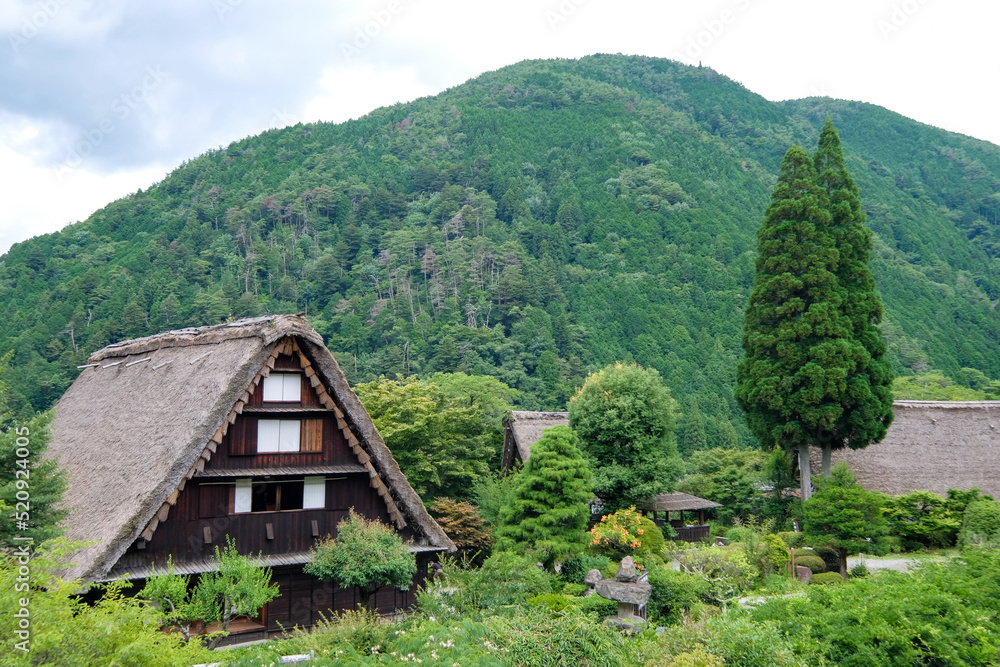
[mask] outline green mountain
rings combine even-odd
[[[732,395],[743,314],[754,271],[755,237],[785,150],[796,142],[811,152],[827,115],[836,123],[875,236],[873,271],[887,307],[884,331],[899,373],[934,369],[956,378],[966,366],[1000,378],[1000,259],[1000,147],[921,124],[875,105],[816,98],[773,104],[713,70],[652,58],[599,55],[578,60],[527,61],[489,73],[433,97],[377,110],[356,122],[298,125],[248,138],[186,162],[153,187],[107,205],[85,221],[16,245],[0,261],[0,351],[15,349],[10,380],[23,410],[50,406],[65,390],[90,352],[115,340],[269,312],[306,312],[354,382],[386,375],[460,370],[496,376],[519,391],[524,408],[561,408],[588,372],[615,360],[633,360],[661,371],[685,416],[695,403],[707,444],[751,440]]]

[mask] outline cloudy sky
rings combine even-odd
[[[268,128],[318,120],[343,121],[381,106],[436,93],[485,72],[529,58],[576,57],[600,52],[650,55],[709,65],[772,100],[822,95],[877,103],[921,121],[1000,144],[1000,123],[996,122],[1000,52],[995,48],[1000,2],[964,0],[841,0],[835,3],[806,0],[511,0],[489,3],[452,0],[284,0],[171,0],[164,2],[113,0],[3,0],[0,6],[0,181],[8,197],[0,205],[0,254],[16,242],[84,218],[108,202],[158,181],[183,160]]]

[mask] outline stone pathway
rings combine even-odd
[[[848,557],[848,571],[863,561],[869,571],[880,570],[893,570],[907,573],[912,566],[925,562],[944,562],[946,557],[930,559],[926,558],[916,559],[908,559],[903,557],[897,558],[866,558],[856,557]]]

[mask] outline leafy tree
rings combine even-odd
[[[168,560],[167,572],[157,574],[154,567],[154,574],[147,580],[143,589],[139,592],[138,597],[149,601],[160,613],[161,625],[176,629],[187,640],[191,640],[191,626],[198,621],[216,615],[214,611],[206,608],[206,596],[198,595],[190,583],[190,577],[175,574],[172,560]]]
[[[682,489],[690,494],[720,503],[724,506],[716,510],[718,518],[725,521],[735,517],[745,520],[760,513],[762,497],[761,489],[767,453],[757,450],[745,450],[713,448],[693,453],[688,466],[694,470],[681,483]]]
[[[832,477],[823,481],[820,490],[809,500],[804,503],[805,532],[816,541],[825,541],[839,552],[841,576],[847,577],[847,555],[876,548],[880,539],[888,534],[888,526],[880,508],[885,504],[882,494],[868,491],[861,487],[845,464],[841,462],[832,470]]]
[[[847,297],[836,276],[838,256],[826,192],[818,186],[812,161],[803,149],[793,145],[784,157],[778,182],[764,220],[758,232],[758,255],[754,285],[745,319],[743,345],[746,355],[738,368],[736,397],[747,416],[748,426],[766,448],[798,449],[803,500],[810,497],[809,446],[822,444],[835,437],[842,418],[850,379],[865,351],[852,337],[852,322],[842,310]]]
[[[583,386],[569,402],[569,423],[579,437],[595,476],[594,491],[604,504],[604,510],[609,512],[632,505],[651,496],[675,489],[681,468],[674,435],[674,402],[656,370],[643,368],[635,364],[616,363],[588,376]]]
[[[893,419],[891,386],[894,374],[887,355],[886,344],[878,327],[883,315],[883,307],[869,264],[873,235],[866,225],[866,216],[860,200],[859,189],[845,167],[843,153],[838,133],[828,117],[820,135],[817,150],[813,158],[818,184],[825,191],[831,218],[830,222],[837,256],[835,272],[842,300],[840,306],[851,323],[850,337],[857,345],[840,348],[851,353],[854,366],[847,369],[848,375],[837,383],[847,386],[837,388],[842,409],[834,424],[822,423],[821,443],[823,447],[822,471],[827,478],[830,474],[830,450],[848,447],[858,450],[883,439]]]
[[[891,385],[894,398],[901,400],[969,401],[988,400],[987,392],[957,385],[954,380],[939,372],[929,371],[913,375],[896,377]]]
[[[484,410],[495,410],[500,401],[490,391],[503,389],[494,379],[478,378],[487,389],[476,399],[477,394],[463,383],[448,379],[446,392],[436,382],[412,378],[391,380],[385,378],[356,386],[356,391],[408,480],[421,497],[445,496],[460,499],[469,499],[473,482],[488,472],[489,462],[498,457],[501,440],[490,426],[493,415]]]
[[[12,548],[23,545],[25,541],[15,540],[15,536],[32,538],[34,545],[62,534],[60,523],[68,513],[59,504],[66,485],[64,472],[59,469],[56,460],[42,458],[51,437],[50,425],[54,415],[51,409],[23,421],[9,420],[5,410],[9,390],[3,379],[12,353],[0,357],[0,426],[3,430],[0,434],[0,548]]]
[[[574,554],[583,551],[587,544],[586,529],[590,513],[588,502],[593,497],[591,472],[583,455],[577,446],[577,437],[568,426],[555,426],[545,430],[541,439],[532,445],[529,460],[518,475],[518,483],[512,496],[500,511],[500,524],[497,530],[498,548],[529,549],[539,554],[547,565],[561,563]]]
[[[222,634],[213,639],[210,645],[213,649],[228,632],[231,621],[240,616],[254,616],[268,602],[280,595],[278,584],[271,584],[272,569],[261,566],[260,558],[255,559],[238,553],[234,540],[227,535],[225,548],[221,550],[216,545],[214,557],[218,569],[201,575],[194,594],[196,606],[207,613],[204,618],[206,623],[219,621]]]
[[[416,572],[416,562],[414,556],[393,529],[377,520],[368,520],[351,509],[349,516],[338,524],[337,536],[319,541],[312,549],[310,562],[303,570],[325,581],[335,581],[340,586],[345,588],[354,586],[358,588],[361,606],[369,607],[374,595],[385,586],[408,588]]]
[[[59,538],[40,545],[33,552],[30,564],[31,575],[25,583],[17,558],[7,553],[0,553],[0,603],[8,611],[0,616],[0,631],[4,638],[1,662],[5,667],[33,667],[43,665],[58,665],[62,667],[86,667],[92,665],[139,665],[151,667],[181,667],[210,662],[213,655],[198,642],[186,642],[180,633],[162,633],[157,612],[139,597],[128,594],[130,582],[120,581],[103,584],[82,584],[79,580],[65,581],[56,574],[65,567],[65,561],[80,546]],[[23,629],[16,613],[27,608],[29,628]],[[89,604],[81,594],[81,590],[87,590],[97,601]]]
[[[492,531],[486,526],[483,518],[475,506],[466,501],[457,501],[439,496],[429,508],[436,521],[455,544],[459,554],[469,557],[475,562],[480,562],[488,556],[494,542]]]
[[[947,500],[931,492],[918,490],[889,499],[884,509],[891,533],[903,539],[903,550],[924,547],[942,547],[954,545],[962,522],[962,512],[952,511]]]
[[[963,547],[974,546],[985,543],[994,543],[1000,540],[1000,503],[990,500],[979,500],[971,503],[966,507],[963,517],[962,526],[958,538],[958,546]]]

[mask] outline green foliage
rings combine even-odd
[[[962,521],[962,510],[956,511],[955,504],[931,492],[923,491],[916,491],[888,499],[883,510],[889,524],[890,533],[901,538],[904,549],[913,550],[928,547],[947,547],[955,544]]]
[[[311,551],[309,564],[304,567],[305,571],[325,581],[334,581],[344,588],[358,586],[361,605],[367,606],[372,596],[383,587],[409,588],[417,568],[414,556],[393,529],[377,520],[368,520],[351,509],[349,516],[338,524],[336,537],[318,541]]]
[[[814,573],[810,583],[814,585],[832,585],[843,584],[845,581],[844,577],[838,572],[820,572],[818,573]]]
[[[746,558],[742,550],[721,548],[712,546],[689,550],[682,553],[679,558],[681,569],[685,573],[702,579],[707,585],[703,597],[706,601],[726,607],[729,602],[751,589],[758,573]]]
[[[720,657],[725,665],[738,665],[742,667],[805,667],[809,663],[795,654],[792,633],[780,633],[775,623],[753,621],[744,616],[726,615],[706,619],[698,622],[670,626],[658,639],[657,657],[645,664],[652,666],[670,665],[674,657],[700,650],[712,655]]]
[[[796,566],[807,567],[815,574],[825,572],[827,568],[825,561],[817,555],[804,555],[802,556],[796,556],[795,561]]]
[[[576,445],[577,439],[573,431],[564,425],[547,428],[539,440],[531,446],[531,457],[518,475],[518,483],[510,501],[500,509],[500,524],[497,529],[497,548],[527,550],[548,565],[561,563],[574,554],[583,551],[587,544],[586,528],[590,515],[589,501],[592,497],[592,476],[586,460]]]
[[[612,565],[611,559],[604,555],[592,553],[585,551],[574,555],[564,562],[560,573],[563,579],[568,582],[582,584],[588,572],[592,569],[602,570]]]
[[[975,546],[982,543],[997,540],[1000,536],[1000,503],[990,500],[981,500],[970,503],[965,510],[961,529],[958,536],[958,547],[964,547]]]
[[[776,534],[788,548],[797,548],[805,545],[806,535],[804,532],[793,532],[789,531],[787,532],[780,532]]]
[[[840,569],[840,560],[839,555],[836,550],[825,546],[817,546],[812,549],[813,554],[821,558],[826,566],[826,569],[831,571]]]
[[[667,667],[724,667],[724,662],[721,657],[705,652],[702,647],[698,646],[691,651],[681,653],[674,657],[667,665]]]
[[[30,538],[37,545],[62,533],[60,523],[68,513],[59,503],[65,488],[65,473],[58,468],[56,461],[42,458],[51,438],[50,425],[54,415],[51,410],[17,421],[5,410],[9,391],[4,379],[12,353],[0,356],[0,450],[0,548],[17,548],[25,542],[14,540],[15,536]]]
[[[846,574],[846,561],[849,554],[871,550],[889,531],[881,509],[884,502],[881,495],[866,490],[857,484],[856,479],[843,462],[834,467],[832,476],[811,499],[804,504],[806,533],[817,543],[822,541],[837,549],[840,555],[841,573]]]
[[[869,575],[869,571],[867,567],[863,562],[859,562],[853,567],[849,570],[849,574],[851,578],[861,578],[865,577]]]
[[[937,371],[930,371],[895,378],[892,384],[893,397],[898,400],[970,401],[987,400],[987,393],[956,384],[954,380]]]
[[[544,607],[549,610],[554,612],[558,612],[562,611],[572,604],[572,599],[567,595],[556,593],[548,593],[529,598],[525,601],[530,605],[536,605]]]
[[[439,497],[428,509],[437,522],[457,547],[457,555],[481,561],[488,556],[494,542],[492,533],[484,524],[484,520],[474,505],[465,501],[455,501],[449,498]]]
[[[590,375],[569,404],[569,424],[580,438],[583,450],[590,459],[595,476],[594,492],[603,500],[605,511],[612,511],[633,505],[640,500],[674,489],[680,472],[680,462],[674,438],[674,402],[656,370],[643,368],[635,364],[616,363]]]
[[[763,496],[760,489],[764,480],[767,453],[756,449],[741,450],[714,448],[692,453],[688,463],[689,470],[694,469],[681,483],[682,490],[693,495],[720,503],[724,506],[717,509],[716,513],[721,521],[730,521],[734,518],[745,520],[761,514]]]
[[[148,601],[160,614],[160,626],[176,629],[185,639],[191,640],[191,626],[197,621],[220,616],[218,610],[206,608],[207,596],[198,594],[190,585],[190,577],[175,574],[172,560],[168,558],[168,568],[166,573],[155,573],[147,580],[143,589],[138,593],[138,597]]]
[[[532,556],[499,551],[489,557],[480,568],[468,567],[457,561],[449,558],[444,559],[445,582],[433,582],[417,596],[420,608],[437,616],[448,617],[465,616],[478,619],[488,612],[496,613],[499,607],[519,604],[531,597],[551,592],[552,586],[552,577],[539,567]]]
[[[266,603],[280,595],[279,586],[271,583],[272,569],[261,566],[260,560],[239,554],[234,541],[227,535],[225,548],[221,550],[216,545],[214,557],[217,569],[201,575],[194,593],[196,607],[206,613],[204,617],[206,623],[219,620],[223,634],[227,633],[232,620],[239,616],[255,616]],[[213,648],[222,637],[218,636],[212,643]]]
[[[839,138],[829,119],[820,136],[814,164],[805,151],[795,145],[787,151],[772,200],[758,233],[758,255],[754,285],[746,315],[743,344],[746,356],[737,369],[737,399],[747,415],[748,425],[764,446],[802,452],[802,487],[808,499],[809,480],[806,462],[809,445],[861,448],[882,439],[892,418],[891,368],[885,357],[885,344],[877,325],[882,316],[882,306],[868,265],[871,241],[856,186],[845,169]]]
[[[500,444],[499,431],[495,429],[496,411],[503,407],[510,394],[509,388],[492,378],[455,377],[456,374],[439,374],[432,380],[420,380],[414,377],[392,380],[384,378],[357,386],[356,391],[410,483],[422,498],[444,496],[467,500],[473,482],[488,471],[490,462],[498,456]]]
[[[851,580],[835,586],[809,586],[805,597],[774,598],[749,613],[752,622],[770,624],[775,633],[795,638],[795,652],[808,664],[835,664],[898,667],[914,665],[993,665],[996,661],[996,647],[1000,641],[998,583],[1000,579],[1000,554],[992,552],[971,552],[968,563],[956,559],[942,564],[926,564],[908,574],[886,571],[875,577]]]
[[[77,548],[60,541],[50,541],[36,549],[31,560],[29,582],[18,581],[20,564],[8,554],[0,555],[0,602],[7,611],[0,618],[0,633],[4,635],[3,665],[13,667],[57,664],[61,667],[89,667],[93,665],[120,665],[124,667],[185,667],[193,664],[210,662],[212,654],[196,642],[188,644],[180,633],[167,634],[160,632],[156,611],[137,598],[127,595],[128,583],[122,582],[82,588],[99,590],[102,594],[96,603],[88,604],[80,599],[81,581],[63,581],[54,574],[64,567],[63,560]],[[18,637],[19,619],[14,613],[23,608],[20,599],[29,599],[27,638]],[[15,645],[26,639],[27,653]],[[26,582],[28,589],[19,588]]]
[[[651,622],[660,625],[667,625],[680,622],[684,614],[701,601],[709,597],[710,583],[699,577],[661,567],[650,571],[648,579],[652,589],[647,608]]]
[[[500,523],[500,508],[511,502],[519,481],[518,471],[508,473],[490,472],[477,478],[472,487],[472,495],[485,522],[494,527]]]

